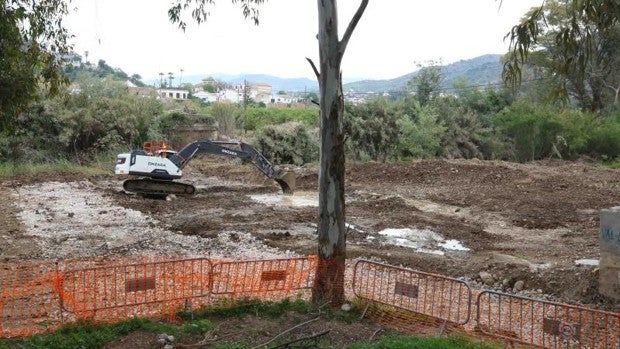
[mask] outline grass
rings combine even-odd
[[[292,300],[286,299],[279,302],[260,302],[248,299],[240,301],[222,301],[219,308],[204,309],[179,314],[184,321],[179,325],[167,324],[144,319],[134,319],[109,325],[103,324],[78,323],[64,327],[55,332],[37,335],[22,339],[0,340],[0,349],[18,348],[23,349],[99,349],[118,338],[137,330],[160,334],[164,333],[178,337],[184,335],[201,335],[217,329],[216,325],[206,317],[216,318],[237,317],[242,317],[249,315],[265,318],[277,318],[288,312],[313,313],[319,310],[316,306],[309,302],[300,299]],[[359,343],[348,347],[352,349],[408,348],[413,349],[496,349],[500,347],[477,342],[464,337],[423,338],[404,336],[386,335],[373,341]],[[345,322],[359,321],[359,313],[325,309],[320,312],[325,318]],[[242,342],[225,342],[211,343],[210,348],[227,349],[247,349],[253,346]],[[319,348],[334,347],[330,342],[317,342]],[[246,329],[247,334],[250,338],[252,329]]]
[[[75,348],[86,349],[96,349],[101,348],[106,344],[133,331],[140,330],[157,333],[177,334],[179,331],[177,327],[144,319],[133,319],[109,325],[101,324],[97,325],[86,323],[78,323],[66,326],[55,332],[32,336],[24,339],[12,340],[0,340],[0,349],[18,348],[21,349],[71,349]]]
[[[34,175],[44,173],[79,173],[90,176],[94,175],[111,174],[113,169],[111,166],[111,162],[105,163],[101,162],[97,162],[91,165],[81,165],[64,159],[60,159],[52,162],[46,163],[0,163],[0,178],[9,178],[28,175]]]
[[[457,337],[459,336],[445,338],[431,337],[390,336],[385,336],[376,341],[356,344],[349,347],[351,349],[495,349],[500,348],[496,345],[492,345],[484,343],[475,342],[463,337]]]
[[[620,160],[616,160],[616,161],[604,163],[603,166],[613,169],[619,169],[620,167]]]
[[[301,313],[308,313],[315,309],[314,305],[302,299],[296,299],[292,301],[288,298],[278,302],[262,301],[250,299],[233,300],[225,299],[220,300],[217,304],[190,312],[183,312],[178,314],[182,318],[191,320],[204,318],[210,316],[223,318],[230,317],[243,317],[247,315],[253,315],[259,317],[267,317],[276,318],[281,316],[290,311]]]

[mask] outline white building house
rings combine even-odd
[[[194,96],[201,99],[203,102],[208,103],[213,103],[218,101],[219,99],[219,94],[217,93],[212,93],[205,91],[198,91],[200,92],[196,92],[192,95]]]
[[[157,90],[157,94],[158,98],[164,99],[175,100],[184,100],[188,99],[189,95],[189,91],[188,90],[178,89],[169,89],[161,88]]]

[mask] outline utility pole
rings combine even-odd
[[[182,84],[182,79],[184,70],[182,67],[180,70],[179,86],[180,88]]]

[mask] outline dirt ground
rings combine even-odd
[[[598,293],[598,267],[580,264],[582,259],[599,260],[599,210],[620,205],[620,171],[598,167],[590,163],[549,161],[523,164],[469,160],[434,160],[405,163],[347,164],[346,181],[347,250],[349,258],[365,258],[466,279],[475,287],[483,287],[617,311],[620,304]],[[0,208],[4,213],[0,219],[0,257],[6,260],[29,258],[70,258],[100,255],[165,254],[204,254],[236,258],[285,256],[316,253],[317,191],[317,167],[313,165],[293,169],[297,175],[297,191],[292,197],[282,198],[277,185],[264,177],[253,167],[232,161],[197,159],[189,165],[184,180],[197,186],[198,195],[160,200],[145,199],[122,191],[122,179],[113,176],[43,175],[4,180]],[[455,241],[464,248],[449,248],[445,243]],[[395,229],[406,229],[405,234],[394,237]]]

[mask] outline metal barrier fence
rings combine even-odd
[[[221,295],[226,295],[233,299],[251,296],[263,299],[280,299],[290,296],[295,296],[294,291],[307,290],[311,288],[314,280],[317,258],[313,256],[284,259],[220,262],[213,265],[211,293]]]
[[[159,261],[130,264],[119,264],[68,271],[62,275],[59,293],[64,316],[68,316],[69,321],[86,318],[101,321],[113,321],[134,316],[148,317],[157,314],[172,313],[182,306],[193,304],[209,304],[212,265],[210,260],[205,258]]]
[[[136,317],[173,316],[180,310],[189,310],[201,307],[217,306],[216,302],[222,298],[235,299],[249,298],[267,300],[281,300],[288,297],[308,295],[313,282],[316,265],[316,256],[295,258],[247,261],[222,261],[214,263],[209,258],[175,259],[146,259],[142,261],[115,259],[111,260],[95,259],[74,261],[33,263],[24,262],[0,264],[0,338],[25,336],[56,329],[64,324],[84,319],[100,322],[110,322]]]
[[[50,262],[34,263],[24,262],[19,264],[7,263],[0,264],[0,338],[4,338],[16,336],[23,336],[55,329],[61,325],[59,299],[54,287],[56,278],[58,274],[58,267],[56,263]]]
[[[241,261],[215,261],[205,258],[133,261],[96,259],[78,261],[0,264],[0,337],[5,338],[30,335],[56,329],[63,324],[83,319],[105,322],[127,319],[134,317],[173,316],[180,310],[201,307],[217,307],[230,305],[220,299],[258,299],[275,301],[297,296],[308,299],[317,267],[317,257],[311,256],[285,259]],[[378,306],[378,315],[405,330],[436,332],[437,325],[442,333],[447,325],[452,329],[475,328],[480,334],[517,343],[545,348],[591,348],[620,349],[620,314],[516,296],[499,292],[481,291],[473,305],[471,289],[467,283],[460,280],[360,259],[354,266],[352,272],[352,294]],[[472,305],[476,306],[476,322],[465,326],[471,319]]]
[[[493,291],[484,291],[477,296],[477,319],[476,329],[486,335],[507,340],[514,343],[518,343],[545,348],[585,348],[616,349],[620,348],[620,314],[522,297]]]
[[[463,281],[443,276],[402,268],[365,260],[361,260],[356,263],[354,268],[353,291],[356,296],[371,301],[395,307],[427,316],[449,323],[461,326],[469,321],[472,302],[472,293],[470,287]]]

